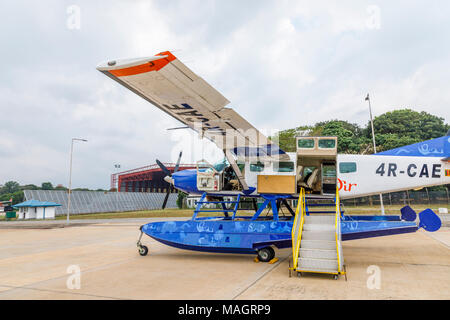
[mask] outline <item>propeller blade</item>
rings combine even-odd
[[[182,155],[182,151],[181,151],[178,158],[174,171],[174,173],[178,171]]]
[[[169,196],[172,190],[172,186],[169,187],[163,202],[162,209],[164,210],[166,206]]]
[[[172,175],[170,171],[158,160],[156,160],[156,162],[158,165],[166,175],[170,176]]]

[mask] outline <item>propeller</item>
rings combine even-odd
[[[168,189],[162,205],[162,209],[164,210],[166,206],[170,193],[172,193],[173,189],[173,183],[170,183],[170,185]],[[163,163],[162,163],[158,160],[156,160],[156,162],[161,169],[166,175],[166,177],[172,177],[172,173],[165,167]],[[182,155],[182,150],[180,153],[173,173],[175,173],[177,172],[179,168]]]

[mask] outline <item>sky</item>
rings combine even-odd
[[[5,0],[0,2],[0,66],[0,185],[12,179],[22,184],[40,184],[45,181],[68,186],[71,139],[75,137],[89,140],[74,143],[72,187],[110,188],[110,174],[117,171],[113,166],[120,163],[122,171],[153,164],[156,158],[164,162],[175,161],[179,151],[184,151],[182,162],[191,163],[204,157],[212,161],[222,156],[213,146],[189,148],[186,143],[197,146],[197,138],[186,130],[166,131],[181,124],[95,69],[98,63],[114,59],[148,56],[168,50],[231,101],[230,106],[257,128],[270,132],[337,118],[364,126],[369,118],[366,94],[370,93],[374,116],[396,109],[405,108],[432,113],[450,122],[450,1],[299,1],[270,0],[220,1],[204,0],[156,1],[78,1],[74,0],[14,1]]]

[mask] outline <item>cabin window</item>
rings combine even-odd
[[[314,148],[314,139],[299,139],[298,142],[298,148],[310,149]]]
[[[238,161],[237,165],[240,171],[242,172],[243,171],[245,167],[245,163],[239,163]]]
[[[322,170],[322,176],[325,178],[336,178],[336,168],[334,164],[332,165],[323,165]]]
[[[339,164],[339,169],[340,173],[349,173],[356,172],[357,170],[356,162],[343,162]]]
[[[258,162],[256,163],[251,163],[250,166],[250,171],[253,172],[260,172],[264,171],[264,163]]]
[[[334,149],[336,146],[336,140],[332,139],[320,139],[318,144],[319,148],[326,149]]]
[[[274,171],[281,172],[294,172],[294,162],[286,161],[288,162],[275,162],[274,165]]]

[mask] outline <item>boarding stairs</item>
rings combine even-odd
[[[219,213],[223,213],[226,218],[229,218],[231,212],[231,219],[234,219],[239,208],[239,204],[241,195],[237,195],[236,200],[226,201],[225,200],[221,201],[210,201],[206,200],[206,192],[204,192],[201,197],[197,203],[196,208],[194,211],[193,219],[194,221],[199,213],[209,213],[214,212]],[[210,205],[212,204],[214,208],[211,208],[207,205]],[[216,208],[220,204],[221,208]]]
[[[340,223],[343,212],[340,204],[338,190],[336,190],[336,195],[327,199],[322,199],[319,203],[306,199],[304,190],[302,188],[299,198],[292,230],[292,262],[289,267],[290,275],[292,270],[299,275],[305,272],[333,274],[336,280],[340,274],[345,274],[345,269],[341,243],[341,232]]]

